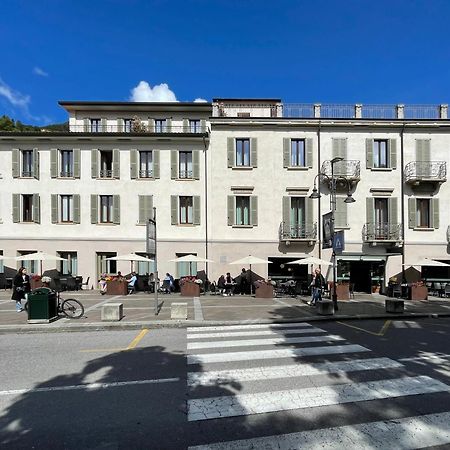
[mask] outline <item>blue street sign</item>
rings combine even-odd
[[[345,250],[345,246],[344,231],[342,230],[340,231],[335,232],[333,239],[333,249],[335,253],[340,253]]]

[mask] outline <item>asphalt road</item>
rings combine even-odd
[[[448,345],[450,320],[425,319],[414,321],[355,321],[273,326],[249,326],[133,331],[2,335],[0,339],[0,448],[64,449],[119,449],[123,448],[178,449],[215,444],[215,448],[273,448],[281,443],[288,448],[357,448],[415,448],[432,445],[436,448],[450,448],[450,353]]]

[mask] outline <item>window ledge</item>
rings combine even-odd
[[[306,166],[287,166],[289,167],[284,167],[289,171],[307,171],[313,168]]]
[[[436,228],[426,227],[414,227],[413,230],[416,231],[434,231],[435,229]]]
[[[57,222],[53,224],[58,225],[72,225],[79,224],[72,221],[70,222]]]
[[[194,178],[176,178],[172,180],[176,181],[198,181],[198,179]]]
[[[80,177],[76,177],[72,176],[73,177],[55,177],[56,179],[67,180],[74,180],[79,178]]]
[[[107,177],[95,177],[97,178],[93,178],[97,180],[108,181],[113,181],[118,180],[121,178]]]
[[[106,222],[98,222],[90,225],[94,225],[109,226],[117,226],[121,224],[118,224]]]
[[[192,223],[178,223],[177,226],[184,227],[190,227],[199,226]]]
[[[142,181],[154,181],[158,178],[152,177],[138,177],[134,179],[131,180]]]
[[[390,168],[370,168],[370,170],[377,172],[389,172],[394,170],[396,169],[392,168],[388,167]]]
[[[232,166],[231,169],[236,170],[252,170],[255,168],[252,166]]]
[[[232,228],[243,228],[247,229],[252,228],[255,226],[253,225],[238,225],[234,224],[236,225],[232,225]]]
[[[29,222],[28,221],[24,222],[25,221],[21,221],[19,222],[15,222],[18,223],[28,225],[34,225],[39,223],[33,221]]]

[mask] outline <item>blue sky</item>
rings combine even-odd
[[[287,102],[394,103],[449,103],[450,65],[449,25],[450,17],[450,2],[446,0],[308,0],[289,1],[223,0],[126,0],[1,0],[0,33],[3,43],[0,58],[0,112],[29,123],[39,124],[64,121],[67,115],[57,104],[58,100],[95,100],[115,101],[173,99],[191,101],[200,98],[210,100],[214,97],[277,97]],[[132,90],[140,84],[139,88],[133,95]]]

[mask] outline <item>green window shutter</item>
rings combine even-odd
[[[206,133],[207,129],[206,128],[206,121],[205,119],[201,119],[200,121],[201,133]]]
[[[251,220],[251,225],[253,226],[257,226],[258,224],[258,197],[256,196],[250,196],[250,200]]]
[[[16,148],[12,149],[12,177],[17,179],[20,175],[20,150]]]
[[[439,227],[439,199],[437,198],[433,198],[430,203],[431,205],[431,216],[432,224],[431,224],[433,228],[438,229]]]
[[[118,149],[113,149],[113,161],[112,165],[113,173],[113,178],[118,179],[120,178],[120,150]]]
[[[291,163],[291,139],[289,138],[283,138],[283,167],[285,168],[290,167]]]
[[[305,197],[305,224],[314,224],[313,207],[313,199],[308,198],[310,197]]]
[[[257,138],[251,138],[250,140],[251,160],[251,167],[256,168],[257,166]]]
[[[233,196],[227,196],[227,214],[228,226],[233,226],[235,223],[235,197]]]
[[[57,178],[58,176],[58,149],[56,149],[52,148],[51,150],[50,148],[50,172],[51,178]]]
[[[90,199],[91,197],[91,223],[93,224],[97,224],[98,222],[98,196],[94,194],[91,194]]]
[[[234,167],[235,163],[235,139],[230,137],[228,138],[227,139],[227,158],[228,168]]]
[[[166,131],[167,133],[171,133],[172,131],[172,120],[171,118],[167,118],[166,121]]]
[[[58,217],[58,200],[59,196],[56,194],[51,194],[51,222],[54,224],[59,222]]]
[[[77,149],[73,149],[73,174],[74,178],[80,178],[81,176],[81,150],[76,148]]]
[[[283,196],[282,203],[282,220],[284,224],[285,228],[290,226],[290,216],[291,202],[291,198],[288,196]]]
[[[306,162],[306,166],[310,168],[314,167],[313,166],[313,140],[312,138],[308,138],[306,139],[305,140]]]
[[[12,217],[13,223],[19,223],[20,221],[20,194],[12,194]]]
[[[101,118],[101,130],[99,131],[106,133],[108,131],[107,126],[107,119],[105,118]]]
[[[174,225],[178,225],[178,196],[172,195],[171,198],[171,224]]]
[[[149,219],[153,217],[153,196],[151,195],[140,195],[139,198],[139,224],[145,224],[147,223]]]
[[[193,174],[193,178],[198,180],[199,178],[200,180],[200,151],[195,151],[195,149],[192,153],[192,160]]]
[[[153,118],[149,118],[148,121],[148,127],[147,125],[148,132],[153,133],[154,133],[155,129],[155,123]]]
[[[33,151],[33,164],[34,164],[33,168],[34,172],[33,175],[35,179],[39,179],[39,171],[40,173],[39,164],[39,153],[37,148],[34,148]]]
[[[133,179],[137,179],[138,177],[138,156],[139,154],[137,149],[131,149],[130,152],[130,178]]]
[[[171,150],[171,179],[177,179],[178,175],[178,151],[175,150]]]
[[[98,149],[92,149],[91,152],[91,177],[95,179],[98,178],[99,173],[98,166],[98,160],[99,158]],[[97,219],[96,222],[94,223],[97,223]]]
[[[366,222],[369,224],[374,224],[375,220],[374,213],[374,198],[370,197],[369,197],[367,198],[366,199]]]
[[[153,165],[153,178],[158,179],[160,178],[160,151],[158,150],[154,150],[152,151]]]
[[[389,139],[388,143],[389,147],[390,168],[395,169],[396,169],[397,165],[397,143],[396,139]]]
[[[117,131],[120,133],[124,132],[124,119],[119,118],[118,120],[117,118]]]
[[[200,218],[201,214],[200,207],[200,196],[193,196],[193,224],[196,225],[200,225]]]
[[[88,118],[84,118],[83,121],[83,131],[85,132],[89,132],[90,130],[90,119]]]
[[[348,225],[347,203],[344,202],[344,201],[346,197],[336,197],[336,201],[335,222],[335,227],[338,228],[347,227]]]
[[[73,221],[75,224],[79,224],[80,223],[81,209],[80,195],[78,194],[74,194],[73,197]]]
[[[184,133],[188,133],[190,132],[189,119],[183,119],[183,131]]]
[[[347,158],[347,139],[345,138],[333,138],[332,141],[332,152],[333,158],[336,157],[341,157],[345,159]]]
[[[392,197],[388,199],[388,214],[389,224],[394,225],[395,225],[399,224],[398,215],[398,198],[396,197]]]
[[[34,193],[33,196],[33,222],[36,223],[40,223],[40,198],[38,193]]]
[[[416,161],[430,161],[430,140],[428,139],[416,139]]]
[[[366,139],[366,168],[369,169],[373,168],[373,150],[374,140],[372,139]]]
[[[417,207],[416,203],[417,203],[415,198],[409,198],[408,201],[408,227],[412,229],[416,227],[417,225]]]
[[[120,195],[113,195],[113,223],[116,224],[120,224]]]

